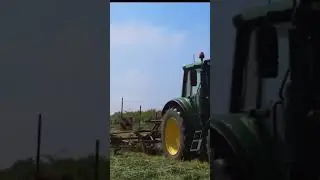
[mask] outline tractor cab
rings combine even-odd
[[[200,116],[202,121],[209,119],[209,111],[210,107],[209,103],[210,79],[209,80],[210,74],[210,59],[204,60],[203,61],[204,55],[202,51],[199,56],[199,57],[201,61],[195,62],[191,64],[183,66],[183,74],[182,95],[181,97],[189,98],[194,108],[196,109]]]
[[[300,180],[314,180],[319,179],[320,143],[316,139],[320,139],[320,121],[318,121],[320,104],[320,89],[318,85],[320,78],[320,50],[320,6],[318,1],[307,0],[283,0],[249,10],[234,17],[233,22],[236,32],[229,114],[215,115],[210,116],[209,154],[211,166],[212,178],[216,180],[217,172],[226,172],[231,169],[228,173],[223,173],[228,179],[265,180],[269,179]]]
[[[207,60],[201,61],[186,65],[183,68],[183,76],[182,93],[182,97],[190,97],[200,93],[200,88],[204,87],[205,88],[209,88],[210,66],[210,61],[209,59]],[[205,93],[208,93],[207,90]],[[208,94],[204,95],[208,96]]]

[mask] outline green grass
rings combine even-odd
[[[111,180],[168,180],[209,180],[209,167],[208,163],[204,163],[196,160],[192,161],[187,161],[183,162],[179,161],[171,160],[161,156],[150,156],[145,154],[138,153],[127,152],[121,155],[111,155],[110,160],[110,166]]]
[[[111,180],[188,180],[209,180],[209,164],[196,161],[192,161],[184,162],[167,159],[161,156],[151,156],[141,153],[126,152],[121,155],[111,155],[110,160],[110,164],[106,158],[100,157],[99,180],[105,180],[109,179],[109,174]],[[48,157],[47,160],[42,162],[40,167],[41,173],[41,177],[44,177],[48,180],[61,180],[61,177],[69,177],[70,180],[92,180],[94,176],[94,155],[77,159],[66,158],[62,159]],[[0,180],[33,180],[35,173],[35,162],[31,159],[20,160],[16,162],[8,169],[0,170]]]
[[[182,162],[168,159],[162,156],[152,156],[141,153],[129,152],[125,152],[120,155],[111,155],[110,160],[110,179],[113,180],[210,180],[209,171],[209,164],[194,160],[195,161],[186,161]],[[141,125],[142,129],[151,129],[154,125],[151,123],[145,123]],[[111,132],[115,132],[119,131],[119,125],[113,124],[111,127]]]

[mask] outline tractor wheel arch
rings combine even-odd
[[[235,146],[219,129],[212,126],[210,126],[207,138],[207,142],[206,146],[207,154],[210,165],[210,174],[211,178],[216,179],[228,179],[232,180],[238,178],[232,177],[235,173],[235,172],[226,171],[226,167],[228,167],[230,160],[234,160],[239,156]],[[242,161],[240,160],[240,162],[244,162]]]
[[[168,109],[172,108],[176,108],[185,113],[189,112],[190,111],[192,107],[191,104],[188,99],[184,98],[179,98],[171,100],[170,101],[166,103],[161,112],[161,116],[163,116],[166,112]]]
[[[207,152],[209,159],[210,167],[210,173],[212,177],[219,179],[226,179],[235,180],[233,179],[242,180],[249,180],[250,175],[246,174],[251,170],[251,163],[247,156],[247,151],[242,147],[241,143],[233,133],[225,131],[225,129],[212,125],[210,125],[207,142]],[[226,171],[225,168],[230,166],[230,163],[234,167],[232,171]]]
[[[168,102],[167,102],[163,108],[161,112],[161,116],[163,116],[166,112],[168,110],[172,107],[174,107],[178,108],[182,110],[183,109],[179,103],[173,100],[172,100]]]
[[[258,178],[255,179],[270,179],[270,177],[257,177],[260,173],[266,175],[272,166],[269,161],[270,160],[269,155],[266,151],[266,147],[260,136],[257,124],[256,123],[257,119],[248,118],[248,116],[244,114],[231,114],[222,116],[211,119],[210,126],[210,139],[209,139],[211,151],[207,152],[209,153],[213,150],[214,152],[215,145],[218,149],[220,148],[218,142],[220,141],[224,141],[224,147],[226,147],[235,155],[235,159],[237,160],[236,164],[240,167],[243,172],[248,172],[253,173],[247,176],[254,176]]]
[[[229,133],[226,132],[218,127],[214,126],[215,125],[210,124],[210,134],[209,132],[210,138],[210,143],[208,143],[208,145],[212,145],[219,146],[216,148],[220,148],[222,146],[223,149],[226,148],[231,151],[238,156],[243,157],[245,152],[246,151],[242,149],[241,144],[237,141],[235,136],[233,136],[231,137]],[[223,144],[220,144],[221,143]]]

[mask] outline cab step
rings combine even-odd
[[[200,151],[201,146],[203,138],[202,137],[202,130],[197,130],[199,131],[195,131],[191,145],[190,151],[192,152],[196,152]]]

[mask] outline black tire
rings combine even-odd
[[[208,157],[210,165],[210,180],[249,180],[244,176],[244,172],[242,171],[243,170],[236,165],[241,163],[236,162],[236,158],[230,146],[228,146],[227,142],[218,133],[214,133],[214,131],[213,130],[209,130],[207,138],[207,145]]]
[[[188,120],[182,117],[182,112],[180,111],[176,108],[172,108],[167,110],[163,117],[163,119],[161,125],[161,136],[163,151],[164,155],[169,158],[179,160],[189,160],[193,159],[196,155],[195,153],[191,152],[190,153],[190,149],[193,138],[195,127],[189,122],[186,121]],[[180,138],[180,146],[178,152],[175,154],[170,153],[166,145],[166,139],[165,134],[167,126],[168,121],[171,117],[172,118],[176,120],[179,128]]]

